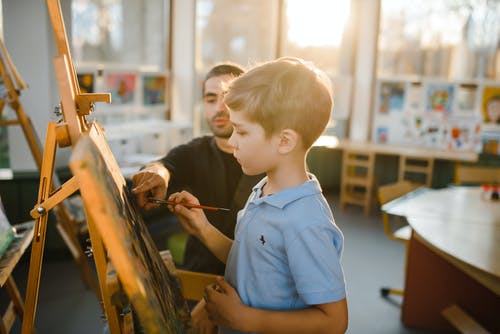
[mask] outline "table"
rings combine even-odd
[[[34,222],[31,221],[13,226],[16,228],[16,236],[0,259],[0,286],[1,288],[5,287],[10,300],[9,304],[5,312],[1,315],[0,324],[0,332],[5,333],[9,332],[16,318],[16,316],[22,319],[24,312],[24,303],[17,286],[12,276],[12,272],[22,256],[31,243],[34,231],[33,230]]]
[[[480,323],[496,334],[500,329],[500,202],[482,199],[479,187],[451,187],[442,189],[420,188],[382,206],[382,210],[390,214],[404,216],[413,229],[407,261],[405,289],[402,312],[402,319],[406,326],[426,328],[436,330],[447,330],[451,327],[441,316],[441,311],[452,304],[458,304],[467,311]]]
[[[340,192],[340,207],[344,209],[347,203],[364,207],[365,215],[369,215],[371,211],[376,188],[375,171],[376,156],[382,155],[391,156],[397,156],[399,160],[398,177],[399,182],[408,178],[415,182],[415,178],[429,187],[432,185],[432,180],[435,160],[445,160],[457,162],[476,162],[478,158],[478,153],[469,151],[457,151],[420,147],[415,147],[400,145],[374,143],[366,141],[354,141],[346,139],[340,140],[334,136],[322,136],[315,142],[314,146],[343,150]]]

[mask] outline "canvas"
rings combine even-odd
[[[130,301],[144,333],[191,333],[189,311],[177,279],[166,267],[139,213],[135,198],[128,189],[125,181],[104,137],[97,124],[93,123],[89,132],[82,135],[74,149],[70,161],[70,168],[77,179],[89,221],[93,223],[101,236],[109,257],[114,266],[124,290]]]

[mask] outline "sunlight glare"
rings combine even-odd
[[[338,47],[340,44],[346,21],[349,15],[350,7],[350,0],[310,0],[306,1],[300,0],[288,0],[286,12],[288,23],[288,40],[302,47],[309,46],[331,46]]]

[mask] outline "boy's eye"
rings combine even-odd
[[[204,99],[205,103],[209,103],[210,104],[215,103],[217,102],[217,98],[213,97],[208,97]]]

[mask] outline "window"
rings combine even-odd
[[[281,54],[295,56],[314,62],[317,66],[330,73],[337,73],[341,72],[338,68],[339,64],[340,50],[344,33],[344,28],[350,12],[350,1],[342,0],[334,1],[314,0],[310,0],[306,2],[301,0],[285,0],[284,19],[284,42],[282,47]]]
[[[500,74],[495,68],[495,61],[497,57],[500,28],[500,2],[493,0],[436,1],[428,0],[410,1],[390,0],[382,0],[382,5],[378,49],[378,75],[419,75],[446,78],[467,79],[498,78]]]
[[[165,69],[168,62],[168,21],[170,6],[169,0],[150,0],[146,1],[124,0],[72,0],[72,17],[71,33],[72,39],[72,56],[76,63],[123,64],[127,65],[150,66],[159,69]]]
[[[312,62],[331,76],[336,94],[334,117],[346,119],[349,115],[353,50],[353,34],[343,34],[350,14],[350,0],[255,0],[251,1],[239,0],[196,0],[196,71],[199,82],[212,65],[222,61],[232,61],[245,66],[285,56],[296,56]],[[208,132],[203,120],[200,125],[202,133]],[[197,85],[195,95],[201,100],[200,90]],[[201,113],[199,104],[195,113]],[[196,120],[204,117],[195,117]]]
[[[203,73],[216,63],[222,61],[232,61],[244,65],[265,61],[274,58],[276,47],[276,38],[277,28],[275,24],[277,15],[277,1],[261,0],[248,1],[242,0],[198,0],[196,8],[196,39],[197,43],[196,66],[198,72]]]

